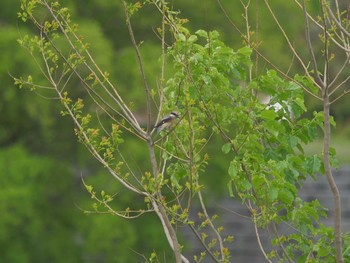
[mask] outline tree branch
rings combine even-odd
[[[310,34],[310,30],[308,18],[305,4],[305,0],[303,0],[302,4],[304,17],[305,21],[305,30],[307,45],[309,53],[311,57],[311,62],[313,66],[314,74],[315,84],[317,83],[322,89],[324,88],[324,84],[321,78],[319,73],[316,59],[312,46]]]
[[[149,134],[151,130],[151,103],[150,90],[145,73],[141,56],[138,45],[136,42],[135,35],[134,35],[131,23],[127,5],[125,1],[126,0],[122,0],[123,5],[124,7],[124,11],[126,18],[126,22],[129,33],[132,43],[133,46],[137,56],[137,59],[140,73],[141,73],[143,83],[146,95],[147,115],[147,133]]]

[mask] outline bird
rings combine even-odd
[[[157,134],[161,131],[165,129],[167,129],[171,127],[174,122],[179,116],[179,114],[177,112],[173,111],[171,113],[163,117],[154,127],[156,130],[156,134]]]

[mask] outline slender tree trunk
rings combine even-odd
[[[342,253],[341,227],[341,204],[339,191],[335,182],[334,179],[331,168],[329,151],[330,145],[330,137],[331,133],[330,120],[330,106],[328,90],[329,89],[325,88],[323,97],[324,117],[324,150],[323,148],[324,156],[324,166],[327,179],[331,190],[333,195],[334,207],[334,239],[336,251],[336,263],[343,263],[344,261]]]

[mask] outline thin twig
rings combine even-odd
[[[136,52],[139,69],[142,79],[146,95],[147,115],[147,133],[149,134],[151,130],[151,100],[150,89],[147,80],[140,51],[134,35],[133,30],[130,19],[128,8],[126,3],[125,0],[121,0],[124,6],[124,11],[126,18],[126,22],[129,33],[130,38],[135,51]]]
[[[85,47],[84,51],[99,73],[104,79],[115,93],[116,97],[114,96],[104,84],[103,81],[85,60],[83,58],[83,63],[89,70],[94,76],[98,82],[108,95],[109,97],[113,99],[123,112],[123,118],[130,123],[133,128],[143,137],[145,133],[141,128],[135,117],[131,111],[126,105],[118,93],[115,89],[112,84],[108,79],[103,76],[105,75],[102,71],[98,66],[91,55]],[[83,45],[81,38],[78,37],[65,19],[62,16],[63,21],[60,21],[58,17],[54,11],[48,3],[44,0],[43,2],[46,7],[54,19],[57,23],[61,31],[65,37],[68,43],[78,56],[81,60],[84,56],[77,50],[75,46],[72,42],[69,36],[67,30],[63,27],[66,26],[69,30],[69,31],[78,42]]]
[[[340,76],[343,72],[347,65],[348,67],[350,60],[350,54],[349,54],[344,62],[342,66],[338,71],[336,75],[333,79],[331,83],[329,83],[329,88],[331,88],[336,82]],[[347,78],[343,81],[332,90],[332,92],[330,92],[330,96],[341,86],[349,79]]]
[[[275,235],[277,238],[280,248],[282,249],[283,253],[286,257],[288,261],[288,262],[292,263],[294,262],[290,257],[288,253],[283,245],[280,241],[280,237],[276,227],[276,225],[273,221],[272,225],[273,231]]]
[[[203,199],[200,189],[198,192],[198,195],[201,206],[202,209],[206,219],[208,222],[210,227],[214,232],[219,242],[219,244],[221,256],[222,261],[224,261],[225,260],[224,247],[223,241],[221,236],[217,229],[215,227],[208,213],[205,205]],[[198,184],[198,179],[196,183]]]
[[[303,90],[313,97],[319,100],[323,99],[312,92],[306,87],[301,83],[292,78],[284,72],[277,66],[271,62],[268,58],[259,51],[258,48],[253,46],[252,48],[256,54],[260,57],[270,65],[285,78],[297,84],[301,87],[303,88]],[[218,4],[224,15],[229,22],[242,37],[246,40],[246,37],[242,32],[232,20],[221,3],[221,1],[220,0],[216,0]],[[307,67],[305,66],[303,62],[297,54],[293,52],[293,60],[296,56],[302,65],[305,71],[307,72]],[[289,46],[293,47],[292,45]],[[289,40],[290,39],[286,40],[289,41]],[[294,50],[295,49],[291,50],[294,51]],[[308,76],[310,76],[308,73]],[[286,34],[285,37],[287,36]]]
[[[330,32],[327,32],[328,35],[333,43],[337,45],[340,48],[347,52],[350,52],[350,49],[345,47],[346,46],[341,45],[334,37],[332,37]],[[324,30],[323,26],[313,17],[307,12],[307,15],[310,20],[322,30]],[[301,5],[297,0],[294,0],[294,1],[298,6],[299,8],[303,9],[302,3]]]
[[[335,102],[343,97],[349,93],[350,93],[350,90],[347,90],[345,91],[337,97],[330,102],[330,104],[336,103]],[[347,79],[347,80],[350,79],[350,75]]]
[[[271,263],[273,262],[268,258],[268,257],[261,242],[259,233],[258,229],[255,215],[253,213],[253,222],[255,233],[258,243],[260,250],[263,254],[263,255],[266,260],[267,261]]]
[[[193,225],[189,223],[190,224],[187,224],[190,228],[197,238],[201,243],[205,250],[207,252],[214,262],[219,263],[220,263],[220,262],[211,251],[202,239],[196,230],[193,226]]]

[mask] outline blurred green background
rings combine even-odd
[[[60,116],[61,104],[52,98],[45,98],[39,93],[18,89],[10,75],[18,77],[30,74],[36,79],[40,79],[40,72],[36,69],[34,61],[17,43],[18,38],[30,32],[33,28],[16,19],[20,4],[19,0],[2,0],[0,11],[0,188],[0,262],[142,262],[142,255],[148,257],[154,248],[161,257],[167,258],[171,255],[157,218],[151,214],[131,221],[108,215],[85,214],[81,209],[89,209],[92,202],[82,183],[81,176],[89,184],[93,184],[97,191],[104,190],[109,193],[117,193],[114,204],[116,209],[143,202],[121,190],[115,180],[109,176],[76,140],[70,118]],[[123,12],[120,1],[100,0],[69,0],[60,2],[70,8],[74,21],[80,25],[80,32],[91,45],[91,51],[102,68],[110,73],[112,82],[116,83],[121,93],[131,101],[135,112],[140,115],[145,108],[142,83],[125,24]],[[229,22],[215,0],[173,0],[172,4],[175,10],[182,10],[182,17],[189,19],[188,27],[194,31],[198,29],[218,30],[227,44],[235,48],[243,46],[242,37]],[[260,49],[271,61],[282,69],[298,72],[298,65],[294,62],[290,68],[293,57],[284,40],[263,4],[255,7],[252,0],[252,10],[249,14],[253,26],[259,28],[251,38],[258,38]],[[148,80],[152,88],[156,88],[160,72],[160,43],[154,32],[160,25],[159,14],[150,6],[146,6],[132,18],[137,41],[144,41],[141,47]],[[304,26],[301,14],[291,1],[270,0],[271,4],[278,13],[278,17],[296,46],[303,52],[301,56],[307,56],[304,39]],[[342,163],[348,164],[350,132],[349,123],[350,103],[345,103],[349,98],[343,98],[334,105],[332,112],[338,124],[334,145],[337,149]],[[224,175],[215,179],[217,187],[213,194],[219,199],[221,191],[226,193],[226,161],[214,159],[209,171]],[[241,1],[222,0],[223,5],[233,21],[245,33]],[[127,144],[131,156],[138,165],[147,162],[137,144],[129,140]],[[265,72],[271,66],[259,59],[254,74]],[[307,98],[309,110],[321,109],[320,103]],[[307,148],[311,152],[321,150],[320,141]],[[80,97],[87,96],[81,92]]]

